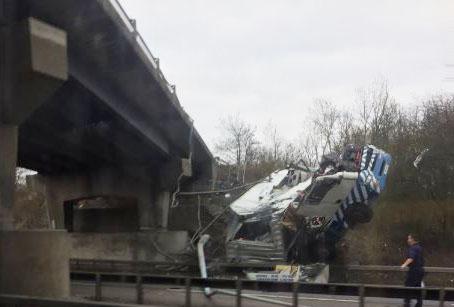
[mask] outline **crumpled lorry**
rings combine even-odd
[[[372,219],[373,213],[372,209],[381,193],[385,188],[387,175],[391,159],[389,154],[371,145],[361,146],[347,145],[341,155],[331,154],[323,156],[318,168],[310,168],[302,160],[284,169],[275,171],[262,181],[252,187],[244,194],[230,205],[230,214],[226,238],[226,257],[228,261],[237,262],[265,261],[270,262],[311,263],[328,260],[334,255],[335,244],[342,238],[348,228],[352,228],[359,223],[367,223]]]

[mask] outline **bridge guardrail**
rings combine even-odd
[[[158,76],[165,82],[167,89],[171,94],[176,95],[175,86],[170,84],[165,77],[160,68],[159,62],[158,58],[154,57],[152,53],[145,42],[143,38],[137,30],[135,22],[130,18],[118,0],[108,0],[117,13],[124,24],[128,29],[128,31],[134,34],[135,40],[140,48],[144,54],[148,59],[152,65],[158,72]]]
[[[152,268],[156,266],[187,266],[198,267],[197,263],[172,262],[164,261],[140,261],[118,260],[90,259],[84,259],[72,258],[70,261],[71,268],[75,270],[82,269],[97,269],[100,267],[115,269],[115,268],[128,266],[132,269],[139,269]],[[373,271],[385,272],[402,272],[408,270],[408,268],[403,269],[399,266],[371,265],[348,265],[342,266],[338,265],[334,265],[330,268],[351,271],[368,271],[375,272]],[[246,268],[253,268],[266,270],[267,269],[271,269],[275,266],[281,264],[272,262],[266,263],[217,263],[216,266],[223,268],[237,268],[241,269]],[[426,273],[454,273],[454,267],[424,267]]]
[[[271,292],[288,292],[292,293],[292,306],[298,307],[298,293],[349,296],[358,296],[359,306],[364,306],[366,297],[399,298],[403,298],[409,296],[415,297],[421,295],[427,300],[438,301],[440,306],[444,306],[444,301],[454,301],[454,288],[436,288],[432,287],[418,288],[381,285],[353,284],[337,283],[322,284],[298,282],[292,283],[288,283],[264,281],[256,281],[244,279],[211,278],[205,279],[197,277],[141,274],[133,274],[89,272],[72,273],[73,280],[89,280],[94,282],[94,298],[99,301],[103,299],[102,292],[103,283],[107,281],[114,282],[114,277],[123,282],[135,283],[137,303],[142,305],[143,297],[144,285],[168,285],[185,287],[185,306],[191,306],[191,293],[194,288],[231,289],[235,289],[237,306],[241,306],[241,302],[242,298],[241,294],[243,290],[263,290]]]
[[[372,265],[347,265],[345,266],[334,266],[334,268],[338,268],[350,271],[367,271],[394,272],[405,271],[409,269],[407,268],[403,269],[399,266]],[[430,273],[454,273],[454,268],[450,267],[424,267],[425,272]]]

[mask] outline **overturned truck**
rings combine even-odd
[[[276,171],[250,189],[230,205],[231,212],[227,229],[226,244],[226,259],[233,262],[249,262],[254,261],[306,263],[310,262],[325,261],[334,256],[334,246],[343,236],[348,228],[354,227],[357,223],[366,223],[371,220],[373,213],[372,208],[385,186],[388,169],[391,161],[391,155],[371,145],[362,146],[348,145],[340,156],[334,154],[324,155],[318,169],[309,167],[302,161],[285,169]]]

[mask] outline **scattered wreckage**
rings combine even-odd
[[[347,229],[353,227],[357,224],[370,222],[373,214],[371,209],[384,189],[391,156],[385,152],[371,145],[362,146],[348,145],[340,156],[332,154],[323,157],[318,169],[309,168],[303,161],[286,169],[276,171],[263,181],[255,185],[230,205],[231,212],[230,221],[227,228],[226,245],[226,259],[232,262],[250,262],[254,261],[302,263],[323,262],[333,254],[335,244],[341,239]]]
[[[391,162],[391,155],[371,145],[362,146],[347,145],[340,157],[332,154],[323,157],[318,169],[311,169],[303,161],[286,169],[273,172],[268,178],[256,184],[230,205],[230,221],[227,226],[226,243],[226,257],[228,261],[244,264],[254,262],[276,262],[274,271],[260,271],[246,270],[245,274],[248,279],[261,281],[290,282],[302,281],[306,282],[325,283],[329,282],[329,265],[324,263],[328,254],[333,253],[335,244],[340,240],[347,230],[359,223],[368,223],[372,217],[372,208],[385,186],[389,166]],[[208,275],[203,245],[211,238],[207,233],[200,237],[197,245],[200,273],[204,279]],[[288,302],[265,298],[250,294],[240,294],[244,298],[280,305],[291,306]],[[217,293],[236,295],[233,291],[204,288],[205,296],[211,296]],[[276,264],[285,262],[289,265]]]

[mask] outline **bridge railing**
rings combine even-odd
[[[158,58],[154,56],[148,47],[143,38],[137,30],[136,25],[134,20],[130,18],[119,2],[118,0],[108,0],[117,13],[124,24],[127,28],[129,32],[133,34],[138,45],[146,57],[150,62],[153,67],[157,70],[159,77],[163,80],[166,85],[167,89],[171,94],[176,95],[175,86],[170,84],[165,77],[160,68],[159,62]]]

